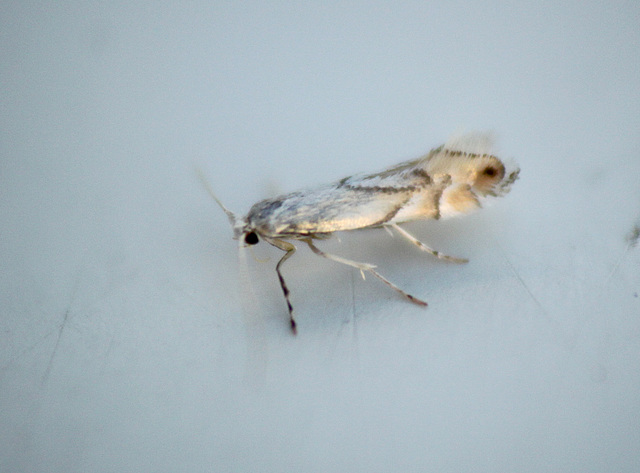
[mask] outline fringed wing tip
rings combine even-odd
[[[445,150],[459,152],[474,154],[493,154],[496,140],[495,133],[488,131],[476,132],[458,133],[451,136],[444,145]]]

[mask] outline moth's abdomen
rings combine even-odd
[[[439,201],[440,218],[446,218],[469,213],[481,207],[480,201],[477,194],[474,192],[469,184],[455,184],[446,188],[441,195]]]

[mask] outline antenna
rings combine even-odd
[[[201,183],[205,189],[209,194],[217,203],[226,214],[231,224],[232,228],[236,225],[237,218],[235,214],[224,206],[214,193],[212,189],[201,168],[196,167],[195,171]]]

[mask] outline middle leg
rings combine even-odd
[[[427,303],[416,297],[406,292],[385,278],[374,270],[375,265],[357,262],[335,255],[327,253],[316,247],[310,239],[306,239],[304,240],[313,252],[320,256],[358,269],[362,272],[366,271],[369,272],[383,282],[388,286],[410,301],[418,305],[427,306]]]

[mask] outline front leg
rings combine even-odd
[[[295,253],[296,247],[292,244],[286,241],[278,239],[265,239],[267,242],[281,250],[286,252],[276,265],[276,270],[283,293],[287,304],[291,329],[294,335],[297,334],[297,326],[294,318],[292,305],[289,296],[290,292],[282,275],[281,271],[281,267],[284,262]]]

